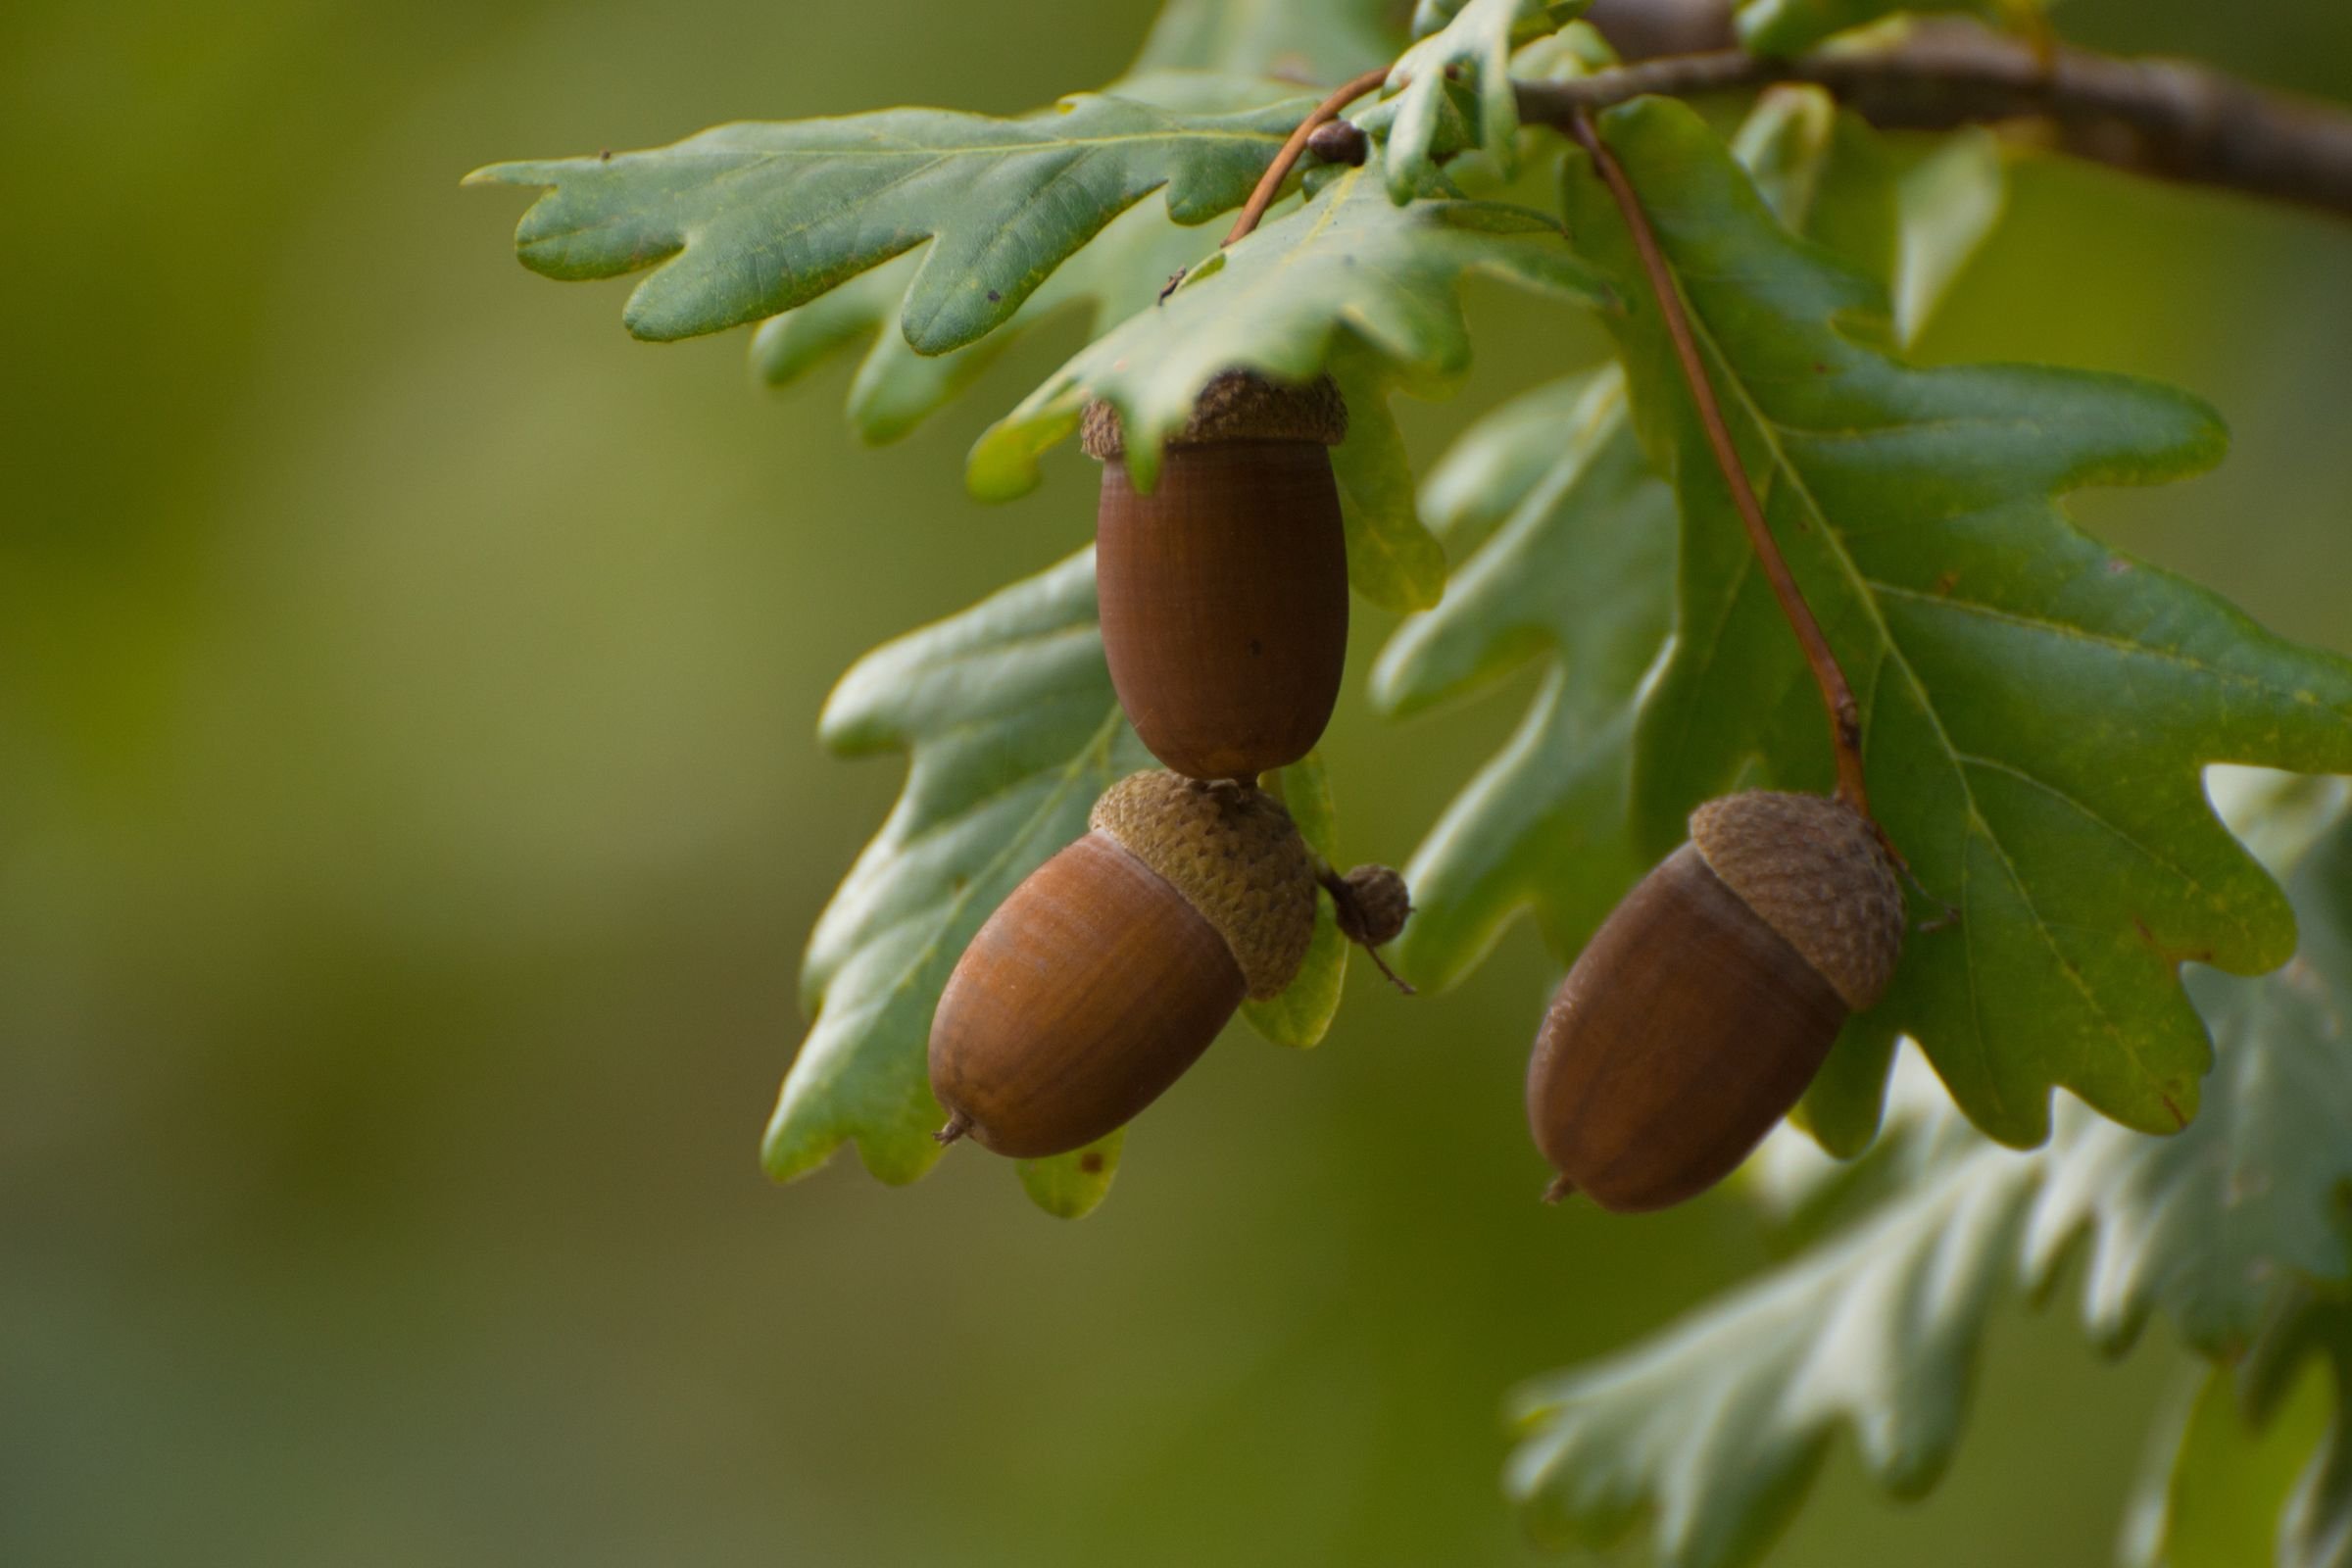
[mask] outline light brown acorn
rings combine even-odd
[[[1145,496],[1129,480],[1119,418],[1106,404],[1090,404],[1082,418],[1082,445],[1104,465],[1098,515],[1097,575],[1103,649],[1119,702],[1144,744],[1168,767],[1194,778],[1247,780],[1300,760],[1318,741],[1334,708],[1344,670],[1348,612],[1346,550],[1339,499],[1327,449],[1346,437],[1346,405],[1329,377],[1291,388],[1237,370],[1217,377],[1200,394],[1190,421],[1168,441],[1155,488]]]
[[[1002,1154],[1033,1158],[1079,1149],[1124,1124],[1165,1091],[1207,1048],[1245,999],[1273,997],[1291,983],[1303,959],[1314,925],[1317,876],[1314,860],[1282,805],[1253,786],[1197,781],[1154,769],[1129,776],[1107,791],[1093,808],[1088,835],[1056,854],[1015,889],[979,931],[958,962],[937,1006],[929,1041],[929,1083],[950,1117],[942,1141],[965,1136]]]
[[[1726,1177],[1801,1097],[1848,1015],[1876,1004],[1892,975],[1903,936],[1904,906],[1893,864],[1873,823],[1835,798],[1757,791],[1707,802],[1690,819],[1690,838],[1631,892],[1591,940],[1557,992],[1539,1034],[1528,1079],[1528,1111],[1538,1147],[1560,1174],[1551,1197],[1581,1190],[1611,1211],[1643,1211],[1683,1202]]]

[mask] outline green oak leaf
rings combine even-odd
[[[1386,85],[1395,95],[1362,122],[1383,137],[1385,166],[1392,198],[1400,203],[1439,186],[1438,157],[1466,145],[1491,155],[1506,178],[1515,165],[1519,121],[1509,60],[1516,45],[1554,32],[1585,10],[1585,0],[1562,4],[1532,0],[1424,0],[1415,13],[1415,42],[1394,65]],[[1457,113],[1456,94],[1466,98],[1468,113]]]
[[[946,981],[975,931],[1024,877],[1083,832],[1100,792],[1129,772],[1157,765],[1124,721],[1102,658],[1091,548],[953,616],[901,637],[861,659],[840,681],[821,715],[820,738],[841,757],[906,752],[908,773],[899,802],[821,914],[803,962],[802,1000],[814,1022],[785,1080],[763,1143],[763,1166],[781,1181],[820,1167],[844,1142],[854,1142],[869,1171],[894,1185],[918,1179],[940,1155],[931,1134],[945,1118],[929,1092],[926,1060],[931,1018]],[[1336,1004],[1347,956],[1325,909],[1302,971],[1281,998],[1249,1008],[1249,1020],[1278,1044],[1310,1045],[1323,1034]],[[1043,1208],[1074,1217],[1101,1200],[1119,1158],[1115,1140],[1025,1167],[1022,1182]],[[1317,849],[1329,847],[1335,822],[1319,759],[1281,772],[1278,786]]]
[[[1447,451],[1420,487],[1419,506],[1430,526],[1451,547],[1474,549],[1500,528],[1548,475],[1561,457],[1576,415],[1586,404],[1595,372],[1574,373],[1516,394],[1476,420]]]
[[[1086,1147],[1057,1156],[1017,1160],[1016,1165],[1025,1193],[1039,1207],[1059,1218],[1076,1219],[1091,1213],[1105,1198],[1116,1173],[1126,1132],[1124,1127]]]
[[[1620,369],[1544,384],[1504,404],[1460,438],[1424,487],[1423,510],[1450,547],[1473,547],[1439,608],[1405,620],[1374,667],[1373,699],[1391,717],[1405,717],[1495,682],[1532,659],[1547,657],[1550,668],[1513,739],[1469,781],[1420,846],[1406,871],[1417,912],[1393,956],[1401,973],[1431,990],[1452,986],[1479,962],[1519,909],[1533,909],[1548,948],[1565,959],[1576,953],[1642,869],[1625,827],[1633,698],[1666,632],[1673,551],[1670,493],[1649,468],[1633,437]],[[1811,195],[1835,112],[1825,94],[1768,94],[1742,130],[1740,148],[1768,191],[1781,192],[1793,221]]]
[[[1624,379],[1613,368],[1527,393],[1470,431],[1430,480],[1429,511],[1452,538],[1501,513],[1500,524],[1463,564],[1439,610],[1408,619],[1384,651],[1373,675],[1373,700],[1391,716],[1405,716],[1495,681],[1535,658],[1553,665],[1510,743],[1470,781],[1421,845],[1405,873],[1417,910],[1391,957],[1414,983],[1443,989],[1476,965],[1518,910],[1533,908],[1554,953],[1575,953],[1642,870],[1624,828],[1632,698],[1665,636],[1674,547],[1672,498],[1650,469],[1624,416]]]
[[[2240,1380],[2227,1367],[2209,1367],[2187,1385],[2175,1412],[2151,1438],[2147,1468],[2128,1508],[2121,1561],[2129,1568],[2241,1568],[2262,1562],[2308,1568],[2328,1559],[2280,1550],[2280,1523],[2300,1482],[2326,1447],[2339,1397],[2327,1368],[2306,1365],[2278,1409],[2247,1412],[2236,1390]]]
[[[1260,73],[1336,85],[1394,59],[1401,40],[1390,22],[1396,8],[1386,0],[1172,0],[1154,22],[1135,68],[1139,71],[1177,68],[1235,73]]]
[[[1851,113],[1838,113],[1799,230],[1885,284],[1892,302],[1895,339],[1905,347],[1914,343],[1965,267],[1998,225],[2006,204],[2006,177],[1996,137],[1977,126],[1935,137],[1922,151],[1917,141],[1882,135]],[[1774,89],[1773,97],[1797,91],[1824,113],[1829,100],[1810,87]],[[1784,207],[1765,193],[1777,212]]]
[[[858,276],[808,304],[762,321],[754,335],[750,357],[755,377],[768,387],[781,388],[800,380],[841,353],[865,345],[848,394],[846,412],[852,430],[866,443],[879,446],[902,439],[961,393],[1020,336],[1030,316],[1050,315],[1067,281],[1101,246],[1113,243],[1123,226],[1154,217],[1140,207],[1118,217],[1093,244],[1059,269],[1004,327],[967,346],[937,356],[917,355],[895,328],[920,254],[904,255]]]
[[[768,386],[786,386],[845,350],[868,343],[849,390],[847,414],[858,437],[876,446],[901,439],[957,396],[1028,331],[1065,309],[1090,316],[1090,338],[1154,302],[1170,280],[1214,248],[1215,235],[1201,227],[1176,223],[1161,205],[1143,201],[1120,215],[1053,273],[1002,327],[963,347],[941,354],[919,354],[897,328],[924,253],[905,254],[794,310],[761,322],[751,347],[754,374]],[[1295,98],[1296,83],[1188,70],[1157,70],[1126,77],[1108,90],[1114,95],[1195,114],[1241,112]]]
[[[2326,1438],[2296,1485],[2280,1519],[2278,1568],[2352,1568],[2352,1307],[2337,1303],[2327,1311],[2324,1322],[2326,1363],[2334,1394],[2334,1415]]]
[[[1272,1044],[1304,1049],[1320,1044],[1336,1016],[1344,988],[1348,945],[1339,930],[1335,909],[1328,898],[1317,898],[1315,932],[1298,975],[1278,998],[1244,1003],[1241,1015],[1259,1036]],[[1313,754],[1278,773],[1277,791],[1310,849],[1328,864],[1336,860],[1337,812],[1328,775],[1319,754]]]
[[[2237,1372],[2236,1406],[2248,1427],[2268,1445],[2271,1437],[2293,1437],[2305,1401],[2314,1384],[2320,1385],[2322,1401],[2332,1403],[2332,1414],[2279,1513],[2275,1544],[2277,1568],[2352,1568],[2352,1300],[2341,1288],[2298,1283],[2288,1289]],[[2194,1568],[2176,1562],[2167,1568]]]
[[[2152,1139],[2067,1108],[2075,1127],[2055,1152],[2023,1242],[2026,1266],[2037,1279],[2052,1277],[2077,1236],[2092,1236],[2082,1315],[2095,1340],[2111,1349],[2131,1344],[2158,1303],[2193,1347],[2215,1358],[2234,1358],[2252,1342],[2282,1272],[2319,1280],[2352,1279],[2343,1200],[2352,1178],[2352,1049],[2343,1038],[2352,990],[2352,837],[2338,833],[2314,853],[2295,887],[2303,927],[2302,949],[2288,968],[2256,982],[2200,968],[2189,979],[2190,994],[2215,1037],[2219,1061],[2206,1086],[2207,1107],[2188,1135]]]
[[[1423,512],[1451,548],[1474,545],[1436,611],[1406,619],[1374,668],[1373,698],[1392,716],[1404,716],[1484,687],[1536,658],[1550,665],[1517,733],[1459,794],[1417,852],[1407,873],[1418,910],[1394,958],[1409,979],[1435,990],[1453,984],[1473,967],[1519,909],[1533,909],[1550,951],[1570,958],[1644,867],[1626,831],[1627,788],[1634,698],[1665,638],[1673,569],[1672,496],[1642,456],[1625,410],[1623,375],[1615,368],[1547,384],[1504,405],[1465,433],[1423,487]],[[1985,236],[2000,206],[1998,161],[1938,152],[1910,164],[1816,88],[1768,92],[1742,127],[1734,149],[1785,223],[1834,238],[1887,277],[1911,278],[1921,320]],[[1961,200],[1979,221],[1931,224],[1902,220],[1918,169],[1934,165],[1936,186]]]
[[[1446,591],[1447,564],[1444,548],[1421,522],[1410,460],[1390,403],[1401,379],[1382,363],[1377,350],[1349,340],[1336,345],[1326,366],[1349,409],[1349,433],[1330,455],[1348,535],[1348,572],[1351,586],[1373,603],[1395,611],[1417,610],[1436,603]]]
[[[2006,206],[2006,180],[1997,137],[1984,127],[1969,127],[1938,139],[1935,150],[1895,174],[1897,231],[1900,259],[1893,272],[1892,301],[1897,342],[1913,344],[1959,276],[1960,270],[1998,226]],[[1859,119],[1841,116],[1840,125],[1861,129]]]
[[[1830,36],[1906,13],[1964,12],[1997,20],[2007,7],[2014,8],[2018,0],[1742,0],[1735,21],[1741,45],[1755,55],[1783,57],[1802,52]]]
[[[2054,1084],[2136,1129],[2171,1130],[2189,1120],[2210,1051],[2177,974],[2189,958],[2251,974],[2292,955],[2294,919],[2278,890],[2215,820],[2199,787],[2201,763],[2231,760],[2307,770],[2352,768],[2352,663],[2271,637],[2214,595],[2109,550],[2071,527],[2052,498],[2083,484],[2156,482],[2211,465],[2225,440],[2213,414],[2185,394],[2121,377],[2037,368],[1911,368],[1890,350],[1885,288],[1778,225],[1749,181],[1697,117],[1679,104],[1647,99],[1611,112],[1603,127],[1652,215],[1767,516],[1862,702],[1877,812],[1932,896],[1957,911],[1951,927],[1913,937],[1886,1001],[1848,1026],[1812,1104],[1817,1129],[1838,1149],[1866,1140],[1894,1036],[1914,1035],[1976,1125],[2021,1147],[2046,1137]],[[1615,209],[1581,158],[1567,185],[1573,228],[1628,303],[1609,322],[1628,358],[1639,427],[1680,493],[1684,516],[1675,639],[1661,675],[1646,689],[1635,744],[1636,838],[1655,855],[1679,841],[1690,808],[1745,781],[1824,788],[1831,764],[1818,700],[1706,450]]]
[[[630,295],[623,319],[636,336],[662,341],[721,330],[802,306],[883,262],[931,240],[907,284],[900,324],[917,352],[940,354],[974,341],[1005,322],[1054,270],[1121,213],[1163,186],[1170,219],[1196,224],[1243,201],[1310,104],[1304,99],[1233,113],[1191,113],[1107,94],[1077,94],[1041,113],[1010,120],[930,109],[898,109],[843,118],[723,125],[663,148],[613,156],[498,164],[472,173],[466,182],[549,187],[518,223],[517,252],[527,267],[559,279],[603,278],[654,268]]]
[[[1618,1356],[1527,1385],[1510,1401],[1523,1438],[1506,1470],[1506,1487],[1539,1538],[1550,1544],[1611,1545],[1645,1525],[1658,1568],[1729,1568],[1757,1558],[1794,1512],[1838,1429],[1851,1427],[1865,1468],[1884,1485],[1909,1495],[1931,1488],[1953,1448],[1984,1326],[2011,1254],[2031,1159],[1982,1146],[1940,1162],[1869,1219]]]
[[[1145,488],[1155,482],[1162,444],[1188,417],[1200,391],[1219,372],[1242,368],[1296,383],[1332,368],[1362,394],[1371,378],[1428,397],[1447,391],[1468,368],[1472,344],[1454,290],[1469,273],[1492,274],[1561,298],[1594,298],[1588,272],[1567,255],[1559,227],[1541,214],[1494,203],[1448,199],[1391,205],[1374,174],[1358,168],[1338,173],[1312,201],[1206,261],[1158,308],[1137,315],[1076,356],[976,443],[966,472],[971,490],[987,499],[1020,495],[1038,483],[1040,454],[1075,432],[1082,408],[1094,398],[1108,400],[1123,416],[1128,469]],[[1348,521],[1351,581],[1368,599],[1398,609],[1435,604],[1443,588],[1443,555],[1425,537],[1399,475],[1407,470],[1381,396],[1351,406],[1350,438],[1335,455]]]
[[[2352,831],[2340,783],[2294,781],[2273,789],[2327,796],[2330,825],[2289,877],[2305,939],[2293,968],[2254,980],[2200,969],[2191,986],[2214,1021],[2221,1058],[2203,1117],[2170,1139],[2129,1133],[2069,1101],[2046,1147],[2021,1154],[1971,1130],[1916,1055],[1906,1054],[1889,1102],[1887,1135],[1852,1173],[1787,1131],[1774,1135],[1781,1196],[1862,1186],[1876,1200],[1792,1258],[1625,1353],[1531,1384],[1513,1401],[1524,1439],[1507,1483],[1544,1536],[1600,1545],[1645,1526],[1664,1568],[1729,1568],[1756,1557],[1793,1512],[1835,1435],[1850,1427],[1870,1474],[1903,1494],[1931,1487],[1958,1442],[1968,1382],[1991,1307],[2010,1280],[2043,1296],[2075,1248],[2087,1251],[2082,1317],[2094,1339],[2114,1351],[2159,1310],[2208,1358],[2261,1360],[2265,1326],[2313,1289],[2352,1285],[2345,1200],[2352,1192],[2352,1147],[2341,1136],[2352,1095]],[[2310,1514],[2325,1519],[2335,1494],[2315,1481]],[[2255,792],[2248,808],[2269,809],[2278,797]]]
[[[814,1023],[791,1068],[766,1134],[762,1161],[772,1176],[787,1180],[820,1166],[844,1140],[855,1142],[869,1171],[896,1184],[921,1176],[940,1154],[930,1136],[943,1118],[927,1085],[926,1054],[931,1014],[949,975],[977,927],[1031,870],[1085,831],[1088,811],[1102,788],[1151,760],[1122,719],[1102,660],[1090,551],[869,654],[845,675],[826,704],[819,734],[830,750],[847,758],[900,750],[909,755],[906,787],[886,823],[863,851],[816,924],[803,964],[802,999]]]

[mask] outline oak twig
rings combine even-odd
[[[1585,17],[1603,36],[1622,60],[1631,61],[1731,48],[1738,41],[1730,0],[1594,0]]]
[[[2186,62],[2119,58],[2070,46],[2049,47],[1956,23],[1917,25],[1892,44],[1770,60],[1730,48],[1651,59],[1571,81],[1517,84],[1521,119],[1572,131],[1575,118],[1643,95],[1685,96],[1787,82],[1820,85],[1877,125],[1939,130],[1973,122],[2038,122],[2055,150],[2136,172],[2235,190],[2352,218],[2352,110],[2258,87],[2211,68]]]
[[[1837,795],[1865,818],[1871,817],[1865,774],[1859,707],[1838,662],[1769,528],[1756,493],[1749,481],[1706,371],[1680,291],[1637,193],[1618,160],[1596,133],[1589,115],[1579,109],[1570,119],[1569,130],[1586,149],[1626,222],[1648,284],[1657,301],[1679,366],[1692,397],[1709,447],[1770,586],[1802,650],[1829,715],[1838,779]]]

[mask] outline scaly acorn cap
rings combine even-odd
[[[1707,802],[1690,817],[1690,840],[1710,870],[1831,985],[1853,1011],[1866,1010],[1883,996],[1898,959],[1904,929],[1905,906],[1893,865],[1873,825],[1852,808],[1832,797],[1753,791]]]
[[[1347,407],[1336,383],[1327,375],[1298,386],[1277,384],[1247,370],[1228,370],[1217,375],[1200,392],[1189,421],[1164,442],[1168,447],[1241,441],[1296,441],[1337,446],[1345,440],[1348,428]],[[1082,450],[1099,461],[1111,462],[1124,456],[1123,432],[1116,409],[1100,399],[1086,405],[1081,417]]]
[[[1305,844],[1281,803],[1251,786],[1195,780],[1160,769],[1130,774],[1100,797],[1090,816],[1090,828],[1106,833],[1176,889],[1222,936],[1245,977],[1249,997],[1259,1001],[1276,996],[1297,976],[1314,928],[1317,883]]]

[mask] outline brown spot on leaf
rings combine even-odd
[[[1958,569],[1947,569],[1936,578],[1933,585],[1933,590],[1938,597],[1948,597],[1956,588],[1959,578]]]
[[[1104,1162],[1102,1154],[1098,1151],[1090,1151],[1083,1154],[1078,1161],[1079,1169],[1084,1173],[1090,1175],[1100,1174],[1103,1168]]]

